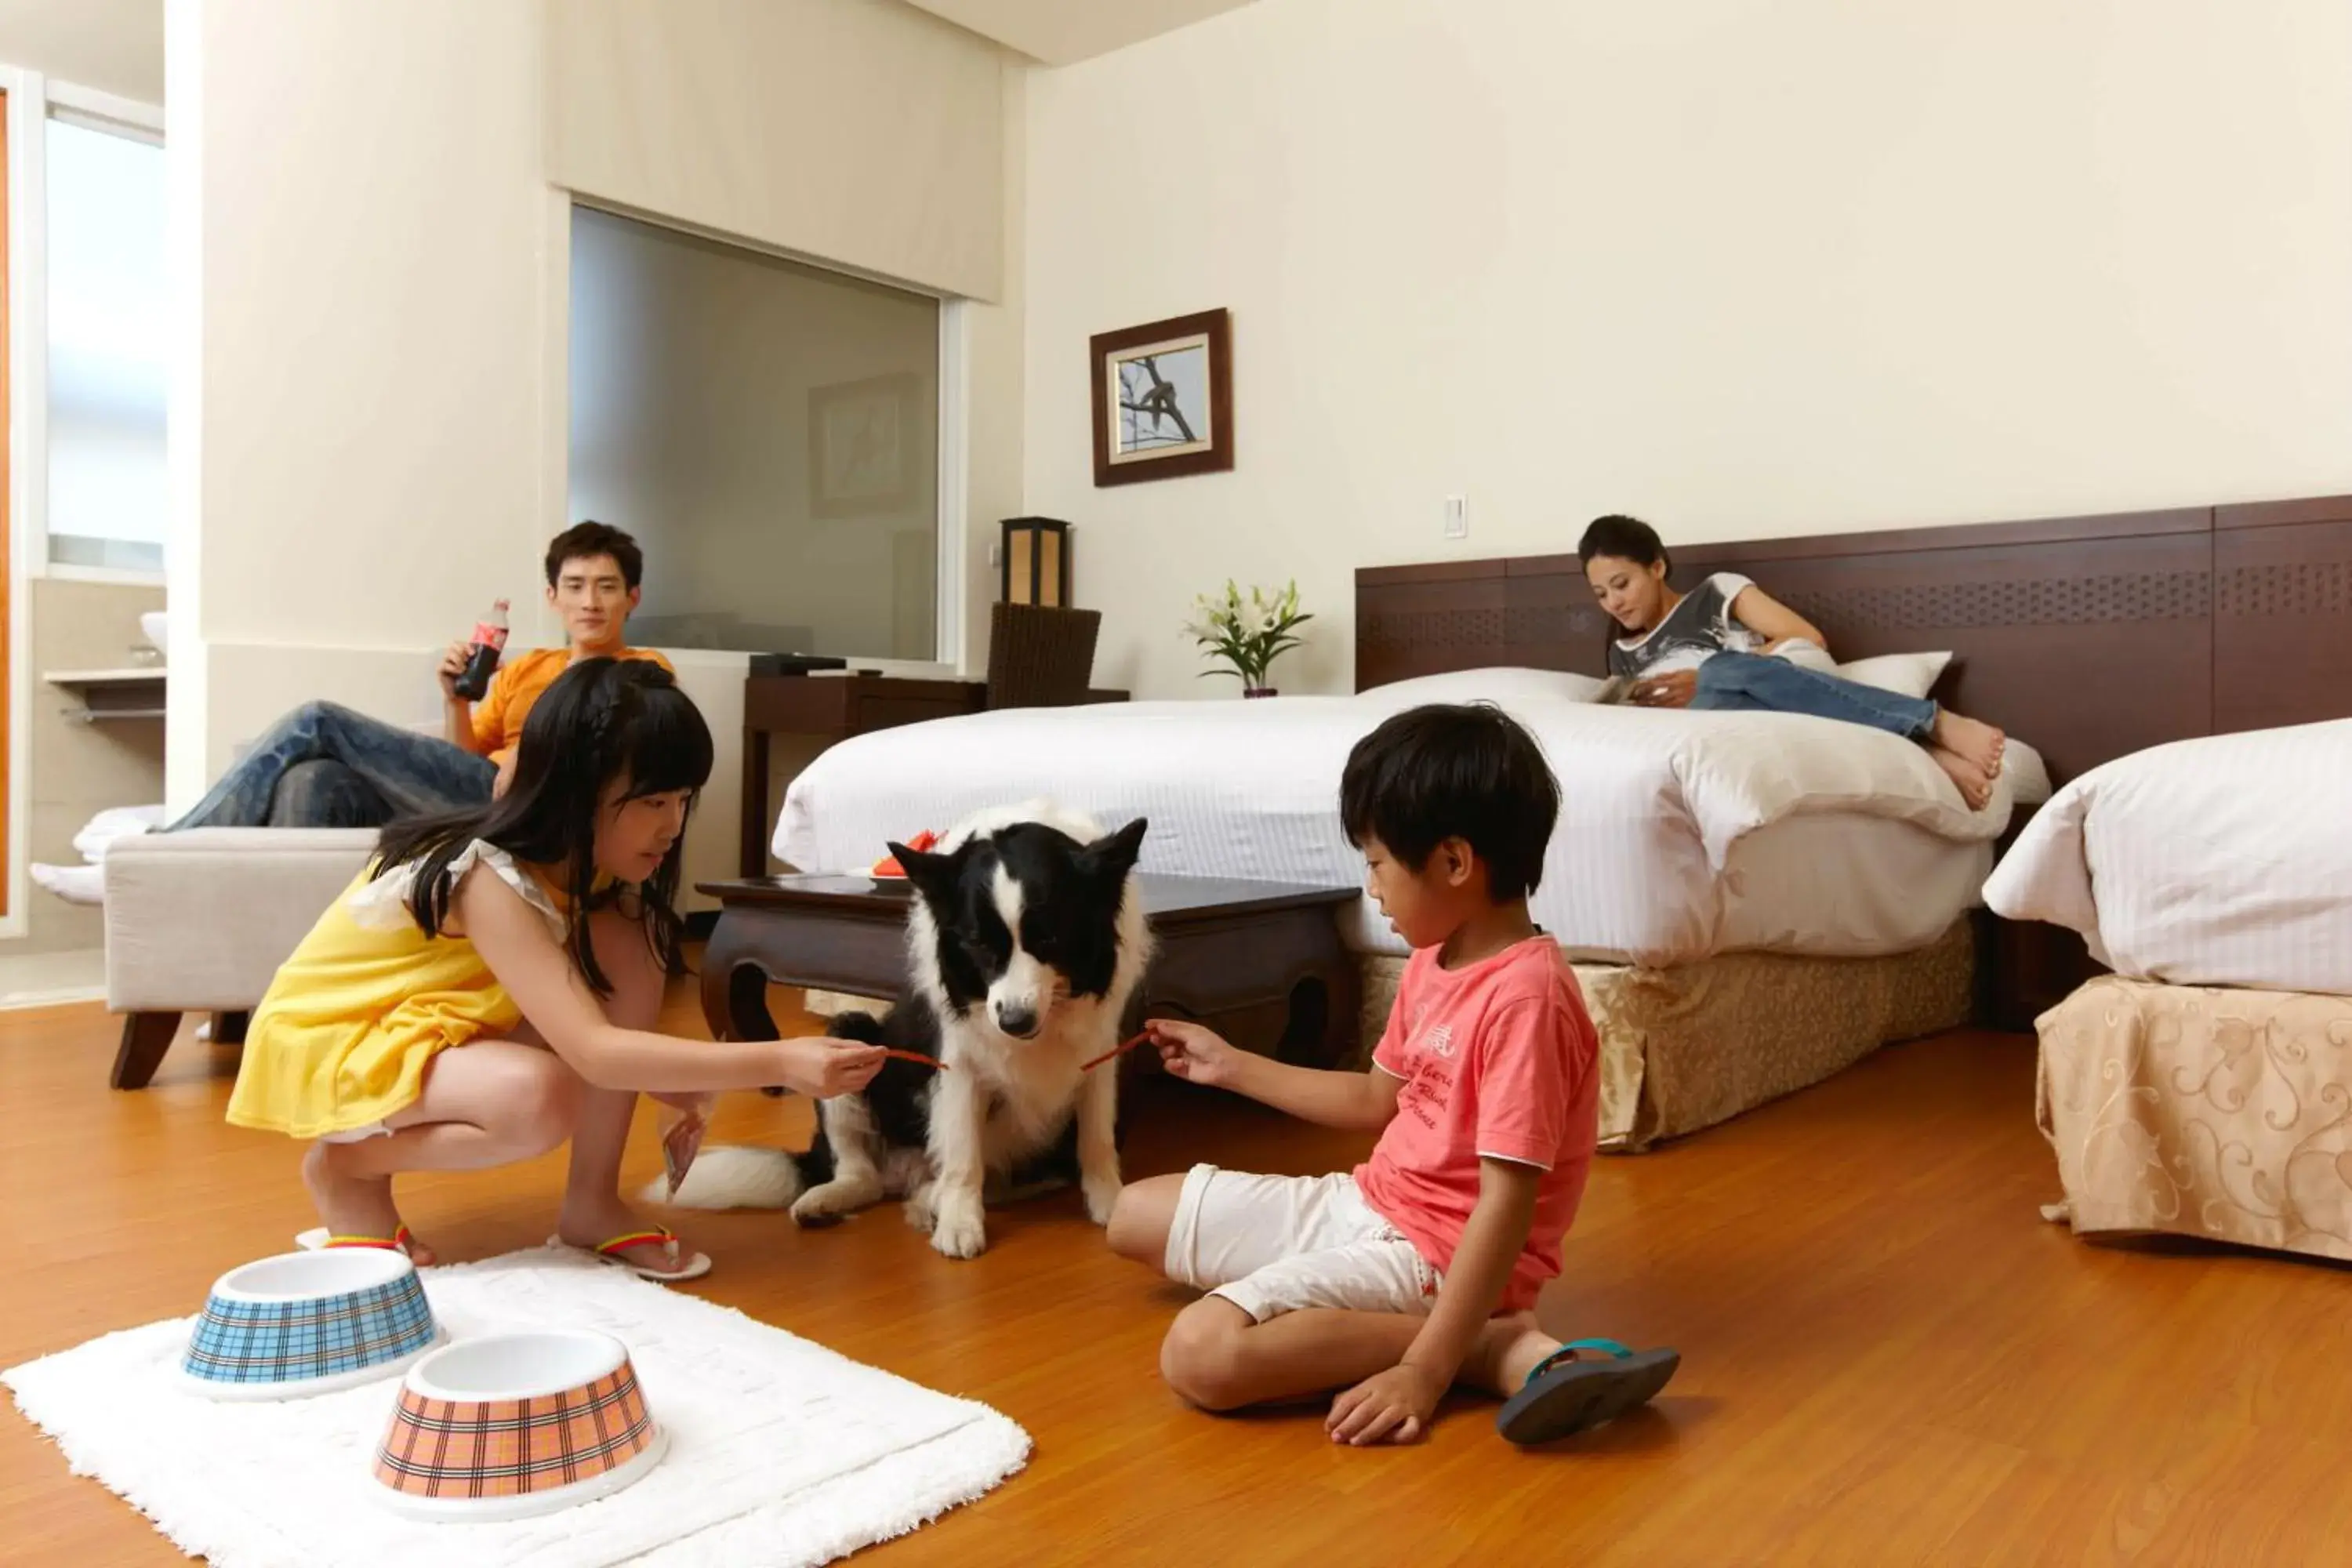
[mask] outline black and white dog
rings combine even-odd
[[[889,846],[911,883],[908,994],[882,1018],[847,1013],[828,1025],[838,1037],[866,1039],[938,1059],[945,1070],[891,1058],[863,1093],[821,1101],[818,1135],[805,1156],[740,1147],[706,1150],[670,1202],[687,1207],[785,1206],[802,1225],[827,1224],[891,1195],[903,1196],[907,1219],[948,1257],[968,1259],[984,1250],[983,1182],[1072,1145],[1088,1217],[1106,1224],[1120,1187],[1116,1138],[1118,1062],[1083,1066],[1118,1048],[1121,1022],[1150,958],[1151,942],[1133,873],[1147,824],[1139,818],[1114,833],[1045,801],[982,813],[955,826],[930,854]]]

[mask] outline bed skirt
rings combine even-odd
[[[2056,1156],[2064,1201],[2043,1211],[2079,1234],[2168,1234],[2352,1262],[2352,998],[2336,995],[2186,986],[2103,977],[2085,984],[2040,1019],[2036,1117]]]

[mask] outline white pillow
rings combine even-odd
[[[2003,773],[2010,783],[2013,804],[2018,806],[2037,806],[2050,801],[2053,789],[2045,761],[2032,747],[2012,735],[2008,737],[2003,760]]]
[[[1815,672],[1832,676],[1839,675],[1839,668],[1835,660],[1818,645],[1808,639],[1790,638],[1776,649],[1773,656]]]
[[[1843,679],[1917,699],[1926,699],[1953,656],[1948,651],[1878,656],[1839,665],[1835,672]]]
[[[1577,673],[1519,668],[1486,668],[1414,678],[1373,688],[1358,695],[1400,708],[1429,703],[1465,703],[1486,700],[1500,703],[1515,700],[1543,700],[1582,703],[1593,701],[1607,684],[1602,679]]]

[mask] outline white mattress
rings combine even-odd
[[[1986,887],[1989,906],[2009,919],[2042,921],[2081,931],[2097,959],[2126,977],[2178,984],[2352,994],[2352,720],[2173,742],[2111,762],[2073,781],[2029,824]]]
[[[1535,918],[1579,958],[1661,965],[1743,948],[1837,957],[1910,951],[1931,941],[1976,901],[2018,784],[2042,777],[2040,761],[2021,745],[1990,807],[1973,814],[1919,746],[1872,730],[1804,716],[1654,710],[1509,696],[1502,703],[1538,736],[1562,786],[1563,806],[1534,903]],[[1351,698],[1287,698],[1261,701],[1144,702],[993,712],[894,729],[841,743],[822,753],[789,789],[773,843],[779,858],[804,870],[862,870],[885,854],[885,841],[947,825],[971,810],[1046,795],[1109,823],[1149,817],[1140,865],[1147,872],[1341,885],[1360,882],[1363,865],[1337,822],[1338,784],[1349,748],[1393,707],[1377,692]],[[1348,938],[1357,951],[1402,952],[1368,900],[1351,916]]]

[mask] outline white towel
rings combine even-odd
[[[0,1373],[24,1414],[60,1446],[76,1474],[90,1475],[142,1510],[175,1545],[226,1568],[597,1568],[629,1561],[657,1568],[818,1564],[911,1530],[990,1490],[1026,1463],[1029,1436],[990,1407],[919,1386],[724,1308],[560,1249],[534,1249],[472,1264],[427,1268],[419,1275],[441,1324],[454,1338],[551,1324],[601,1330],[627,1344],[654,1418],[671,1431],[669,1452],[645,1478],[615,1495],[558,1513],[501,1524],[418,1523],[385,1510],[373,1499],[372,1458],[394,1400],[393,1380],[284,1403],[218,1403],[180,1390],[173,1382],[191,1323],[180,1319],[110,1334]]]

